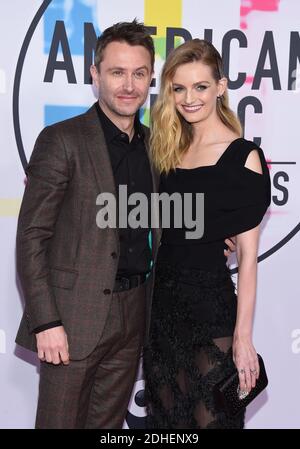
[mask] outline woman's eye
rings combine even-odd
[[[174,87],[173,90],[174,92],[178,92],[177,93],[182,91],[182,88],[180,87]]]
[[[208,87],[204,85],[198,85],[197,88],[197,90],[203,91],[204,90]]]

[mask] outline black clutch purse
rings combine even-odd
[[[240,399],[239,392],[240,394],[239,385],[239,377],[237,369],[235,368],[231,375],[230,375],[214,386],[214,396],[217,409],[227,412],[226,414],[233,417],[237,415],[263,391],[268,384],[268,380],[263,360],[261,356],[257,353],[260,369],[259,377],[256,381],[256,386],[251,389],[250,393]]]

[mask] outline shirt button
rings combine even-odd
[[[135,186],[135,182],[133,181],[131,181],[131,186],[134,187]]]
[[[104,289],[103,292],[105,295],[109,295],[111,292],[111,290],[109,289]]]
[[[111,255],[112,258],[115,259],[117,258],[117,256],[116,252],[112,252]]]
[[[133,248],[129,247],[131,248],[128,248],[128,252],[131,253],[133,252]]]

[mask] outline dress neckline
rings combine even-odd
[[[227,153],[234,143],[238,141],[239,140],[244,139],[241,137],[234,139],[227,147],[223,152],[215,164],[199,166],[191,168],[184,168],[176,167],[176,171],[178,170],[187,171],[191,171],[206,168],[212,168],[218,166],[221,161],[226,153]]]

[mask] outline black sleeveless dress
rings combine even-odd
[[[149,340],[144,352],[145,397],[148,411],[147,424],[149,428],[244,428],[244,412],[232,419],[216,409],[213,394],[214,385],[231,372],[234,366],[232,358],[232,338],[236,321],[237,299],[234,286],[224,255],[224,239],[244,232],[258,225],[261,221],[270,203],[270,177],[263,151],[252,142],[239,138],[232,142],[215,165],[190,169],[177,169],[166,176],[161,176],[160,192],[175,193],[204,193],[204,234],[200,240],[185,239],[186,228],[176,228],[172,219],[170,229],[164,229],[155,269],[155,279]],[[259,152],[263,174],[256,173],[244,166],[249,154],[254,148]]]

